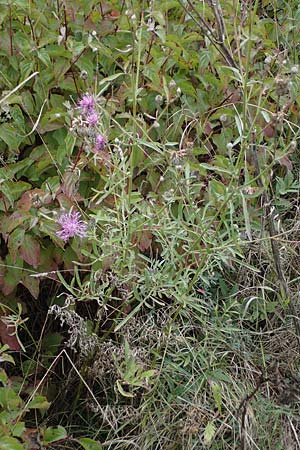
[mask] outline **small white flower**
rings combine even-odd
[[[290,71],[292,75],[293,75],[297,74],[299,69],[298,66],[292,66]]]

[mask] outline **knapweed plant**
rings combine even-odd
[[[0,350],[0,450],[55,448],[171,450],[216,449],[294,449],[299,447],[299,270],[299,71],[299,4],[295,1],[192,0],[48,1],[0,0],[0,164],[0,339],[3,346]]]

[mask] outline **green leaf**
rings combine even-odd
[[[16,128],[8,123],[4,123],[0,125],[0,140],[2,139],[7,145],[10,149],[11,150],[16,150],[18,149],[20,144],[23,140],[24,138],[18,134]]]
[[[8,295],[13,292],[17,285],[18,285],[20,278],[20,272],[13,267],[8,267],[4,275],[1,288],[4,295]]]
[[[24,450],[25,448],[18,440],[12,437],[4,436],[0,438],[0,450]]]
[[[80,438],[78,442],[80,443],[85,450],[103,450],[103,448],[95,441],[89,438]]]
[[[25,424],[24,422],[19,422],[14,425],[12,429],[12,433],[14,437],[21,437],[25,430],[26,429]]]
[[[213,383],[212,386],[212,390],[214,399],[218,410],[221,415],[222,413],[222,394],[221,396],[222,391],[221,387],[219,384]]]
[[[0,363],[3,362],[9,362],[15,365],[15,362],[12,356],[8,354],[7,354],[3,353],[5,354],[0,354]],[[0,381],[2,381],[1,378]]]
[[[120,73],[118,73],[114,74],[102,79],[99,83],[99,86],[101,86],[108,82],[114,81],[116,79],[125,74],[122,72]]]
[[[7,385],[8,382],[8,378],[6,373],[1,367],[0,372],[0,381],[2,384]],[[1,361],[1,357],[4,355],[1,355],[0,358],[0,363]]]
[[[13,177],[19,172],[23,171],[25,169],[33,163],[33,159],[26,158],[26,159],[19,161],[14,164],[6,165],[5,168],[0,168],[0,181],[1,179],[5,180],[9,180]]]
[[[4,408],[10,410],[15,410],[19,408],[22,404],[22,401],[20,397],[16,394],[12,388],[2,387],[0,389],[0,405]]]
[[[51,66],[51,60],[47,51],[45,51],[47,50],[43,48],[39,50],[38,49],[37,54],[38,58],[48,67]]]
[[[28,183],[23,181],[13,182],[15,181],[5,181],[0,185],[0,189],[6,197],[10,203],[11,206],[13,206],[15,200],[16,200],[27,190],[31,189],[32,186]]]
[[[67,437],[67,433],[64,427],[63,427],[59,425],[56,427],[50,427],[45,430],[44,435],[43,443],[46,444],[47,444],[58,441],[59,440],[64,439]]]
[[[29,402],[28,407],[30,409],[48,409],[50,405],[51,404],[47,401],[46,397],[39,395],[37,395]]]

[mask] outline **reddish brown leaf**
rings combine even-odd
[[[9,345],[11,351],[20,351],[20,345],[15,335],[12,334],[15,332],[15,326],[7,323],[6,320],[6,316],[1,314],[0,319],[0,339],[2,343],[2,344],[6,344]]]
[[[75,22],[75,15],[74,8],[70,7],[68,9],[68,15],[71,22]]]
[[[11,258],[14,264],[16,261],[19,249],[23,241],[25,233],[25,230],[21,228],[16,228],[9,236],[8,243],[8,247]]]
[[[150,248],[152,242],[153,236],[151,231],[146,229],[143,230],[143,231],[136,234],[134,240],[139,249],[143,252],[148,249]]]
[[[208,136],[212,134],[213,130],[213,128],[211,122],[207,121],[204,126],[204,130],[203,128],[204,133]]]
[[[295,115],[298,115],[299,113],[299,105],[298,107],[297,103],[294,103],[291,108],[291,112]]]
[[[63,193],[59,193],[56,197],[59,203],[61,209],[70,210],[73,205],[72,201]]]
[[[39,206],[51,203],[52,201],[51,195],[42,190],[42,189],[37,188],[25,192],[20,199],[18,203],[18,206],[20,210],[24,211],[28,211],[32,207],[39,207]]]
[[[78,191],[79,185],[79,175],[70,171],[67,171],[63,174],[61,188],[62,191],[66,196],[72,200],[75,196]]]
[[[18,202],[18,208],[21,210],[25,211],[29,211],[32,205],[32,198],[30,192],[31,191],[26,191],[21,197],[19,201]]]
[[[38,241],[28,234],[26,234],[22,243],[20,247],[20,251],[19,253],[21,257],[21,258],[29,264],[36,268],[40,263],[40,245]]]
[[[26,212],[14,212],[12,215],[3,217],[1,218],[0,227],[0,232],[2,233],[3,237],[8,237],[7,234],[12,232],[12,231],[26,220],[26,219],[31,218],[31,215]]]
[[[110,14],[111,17],[114,18],[118,18],[120,16],[120,12],[115,10],[112,10]]]
[[[230,102],[234,104],[239,103],[241,100],[241,92],[238,90],[234,90],[230,98]]]
[[[291,161],[287,155],[285,155],[278,160],[278,161],[280,165],[285,167],[290,170],[294,169],[293,168],[293,165]]]
[[[273,124],[270,122],[271,123],[267,124],[263,130],[263,133],[264,137],[269,138],[271,138],[275,136],[276,131]]]
[[[30,276],[31,275],[27,275],[23,277],[22,283],[29,291],[34,298],[37,299],[39,294],[39,278]]]

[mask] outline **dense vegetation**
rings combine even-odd
[[[172,450],[227,449],[293,450],[300,448],[299,315],[300,180],[299,175],[299,38],[300,8],[295,0],[204,0],[114,0],[103,2],[92,0],[0,0],[0,239],[0,450],[49,449],[111,449]]]

